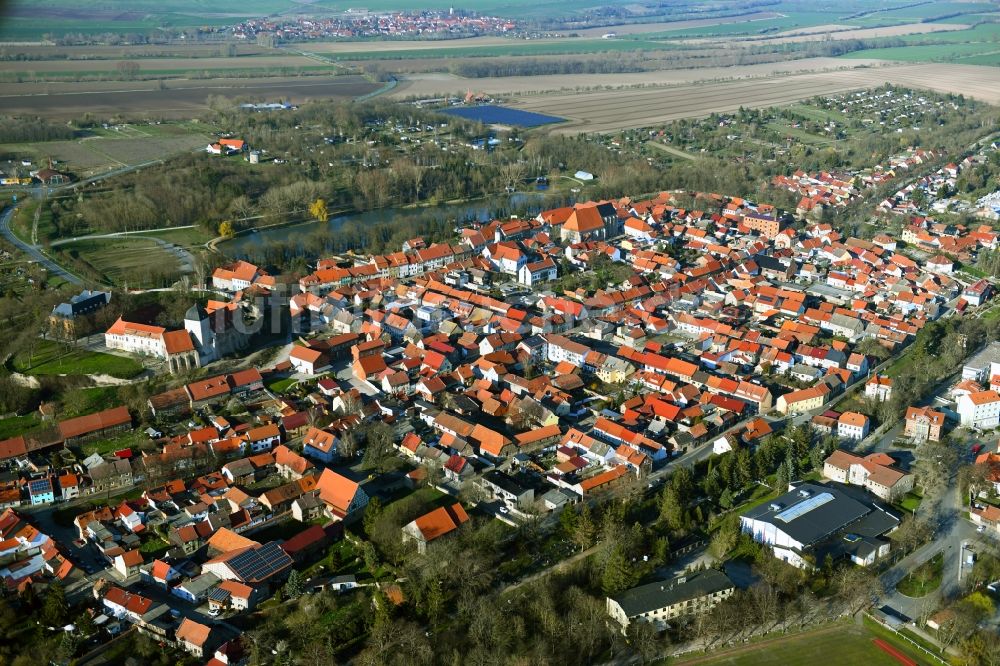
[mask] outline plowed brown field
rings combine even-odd
[[[957,65],[912,65],[811,73],[740,80],[647,88],[573,92],[558,92],[517,98],[514,105],[525,110],[564,117],[571,121],[554,127],[552,131],[559,133],[602,132],[649,126],[680,118],[704,116],[713,112],[731,112],[743,107],[762,107],[786,104],[814,96],[877,86],[887,83],[967,95],[994,104],[1000,103],[1000,80],[994,68]]]

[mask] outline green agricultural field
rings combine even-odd
[[[681,39],[718,36],[723,37],[768,34],[819,25],[834,23],[846,25],[853,25],[855,21],[842,21],[837,17],[844,12],[813,12],[797,11],[779,18],[729,23],[711,26],[689,28],[651,33],[645,33],[635,37],[646,39]],[[879,23],[892,23],[893,21],[884,20]],[[857,27],[865,27],[861,24]]]
[[[926,34],[913,34],[900,37],[903,41],[914,44],[920,44],[929,42],[938,43],[960,43],[989,42],[995,44],[1000,44],[1000,23],[985,23],[966,30],[950,31]],[[961,22],[958,18],[955,22]]]
[[[875,58],[908,62],[950,62],[963,64],[992,65],[1000,64],[1000,23],[985,23],[967,30],[907,35],[896,38],[908,43],[910,46],[876,48],[844,54],[843,58]],[[955,17],[952,21],[961,22],[963,17]]]
[[[725,655],[676,661],[677,666],[697,665],[702,666],[812,666],[817,663],[860,664],[867,666],[899,666],[899,662],[873,644],[873,639],[877,637],[889,641],[887,636],[877,636],[867,628],[843,624],[791,636],[781,637],[734,650]],[[891,645],[921,664],[925,663],[909,650],[904,649],[900,641],[894,640]],[[835,654],[835,661],[830,660]]]
[[[134,359],[108,354],[83,350],[51,341],[41,341],[35,348],[30,356],[26,353],[19,354],[14,360],[15,369],[23,373],[33,375],[74,375],[105,374],[121,378],[131,378],[141,373],[144,367]]]
[[[930,18],[934,18],[951,14],[960,14],[942,20],[941,22],[966,23],[966,19],[963,15],[978,12],[990,12],[996,10],[996,5],[991,3],[957,2],[942,2],[935,1],[908,7],[904,5],[912,3],[899,3],[905,6],[874,14],[874,16],[889,17],[907,22],[917,22]]]
[[[1000,52],[1000,44],[970,43],[951,43],[947,44],[921,45],[871,49],[851,53],[841,57],[850,58],[870,58],[911,62],[951,62],[969,64],[988,64],[986,63],[972,63],[971,59],[987,57]]]

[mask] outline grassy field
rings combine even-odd
[[[982,64],[971,62],[973,58],[1000,53],[1000,44],[976,43],[949,43],[947,44],[919,45],[871,49],[848,54],[843,57],[873,58],[906,62],[952,62],[966,64]]]
[[[915,512],[922,500],[920,496],[913,493],[909,493],[899,501],[899,506],[903,509],[911,513]]]
[[[180,264],[176,256],[162,247],[153,239],[131,236],[73,242],[58,247],[60,254],[67,255],[76,263],[86,268],[106,284],[123,286],[127,283],[132,288],[147,286],[163,287],[164,280],[176,279],[180,272]]]
[[[890,640],[885,636],[877,635],[866,627],[842,624],[796,635],[767,640],[715,656],[711,656],[671,662],[679,666],[802,666],[812,666],[819,663],[842,664],[863,664],[867,666],[899,666],[899,662],[873,644],[875,637]],[[894,639],[893,646],[921,664],[926,663],[910,650],[905,649],[900,641]]]
[[[1000,23],[988,23],[975,26],[967,30],[951,31],[920,35],[906,35],[899,38],[910,44],[906,46],[869,49],[844,55],[843,58],[875,58],[908,62],[953,62],[965,64],[996,65],[1000,60],[996,56],[1000,51]]]
[[[843,12],[816,12],[798,11],[779,18],[723,24],[663,31],[641,35],[644,39],[668,39],[704,37],[731,37],[735,36],[769,34],[820,25],[833,24],[852,25],[851,21],[840,21],[837,16]]]
[[[297,380],[293,378],[284,378],[268,382],[266,384],[267,389],[275,393],[282,393],[292,386],[296,384]]]
[[[20,416],[16,416],[5,419],[0,419],[0,440],[8,439],[31,431],[38,428],[41,422],[35,413]]]
[[[108,354],[77,349],[52,341],[39,342],[30,358],[25,354],[20,355],[14,359],[15,370],[32,375],[72,375],[105,374],[121,378],[131,378],[141,373],[144,369],[142,365],[133,359]]]

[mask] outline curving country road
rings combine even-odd
[[[45,267],[51,274],[62,278],[75,285],[83,285],[82,279],[64,268],[49,258],[37,247],[21,240],[14,234],[10,227],[11,220],[17,207],[7,206],[0,215],[0,232],[6,239],[25,253],[34,261]]]

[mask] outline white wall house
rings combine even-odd
[[[993,390],[987,390],[961,395],[957,398],[956,404],[961,426],[983,429],[989,429],[996,428],[1000,422],[1000,394]]]

